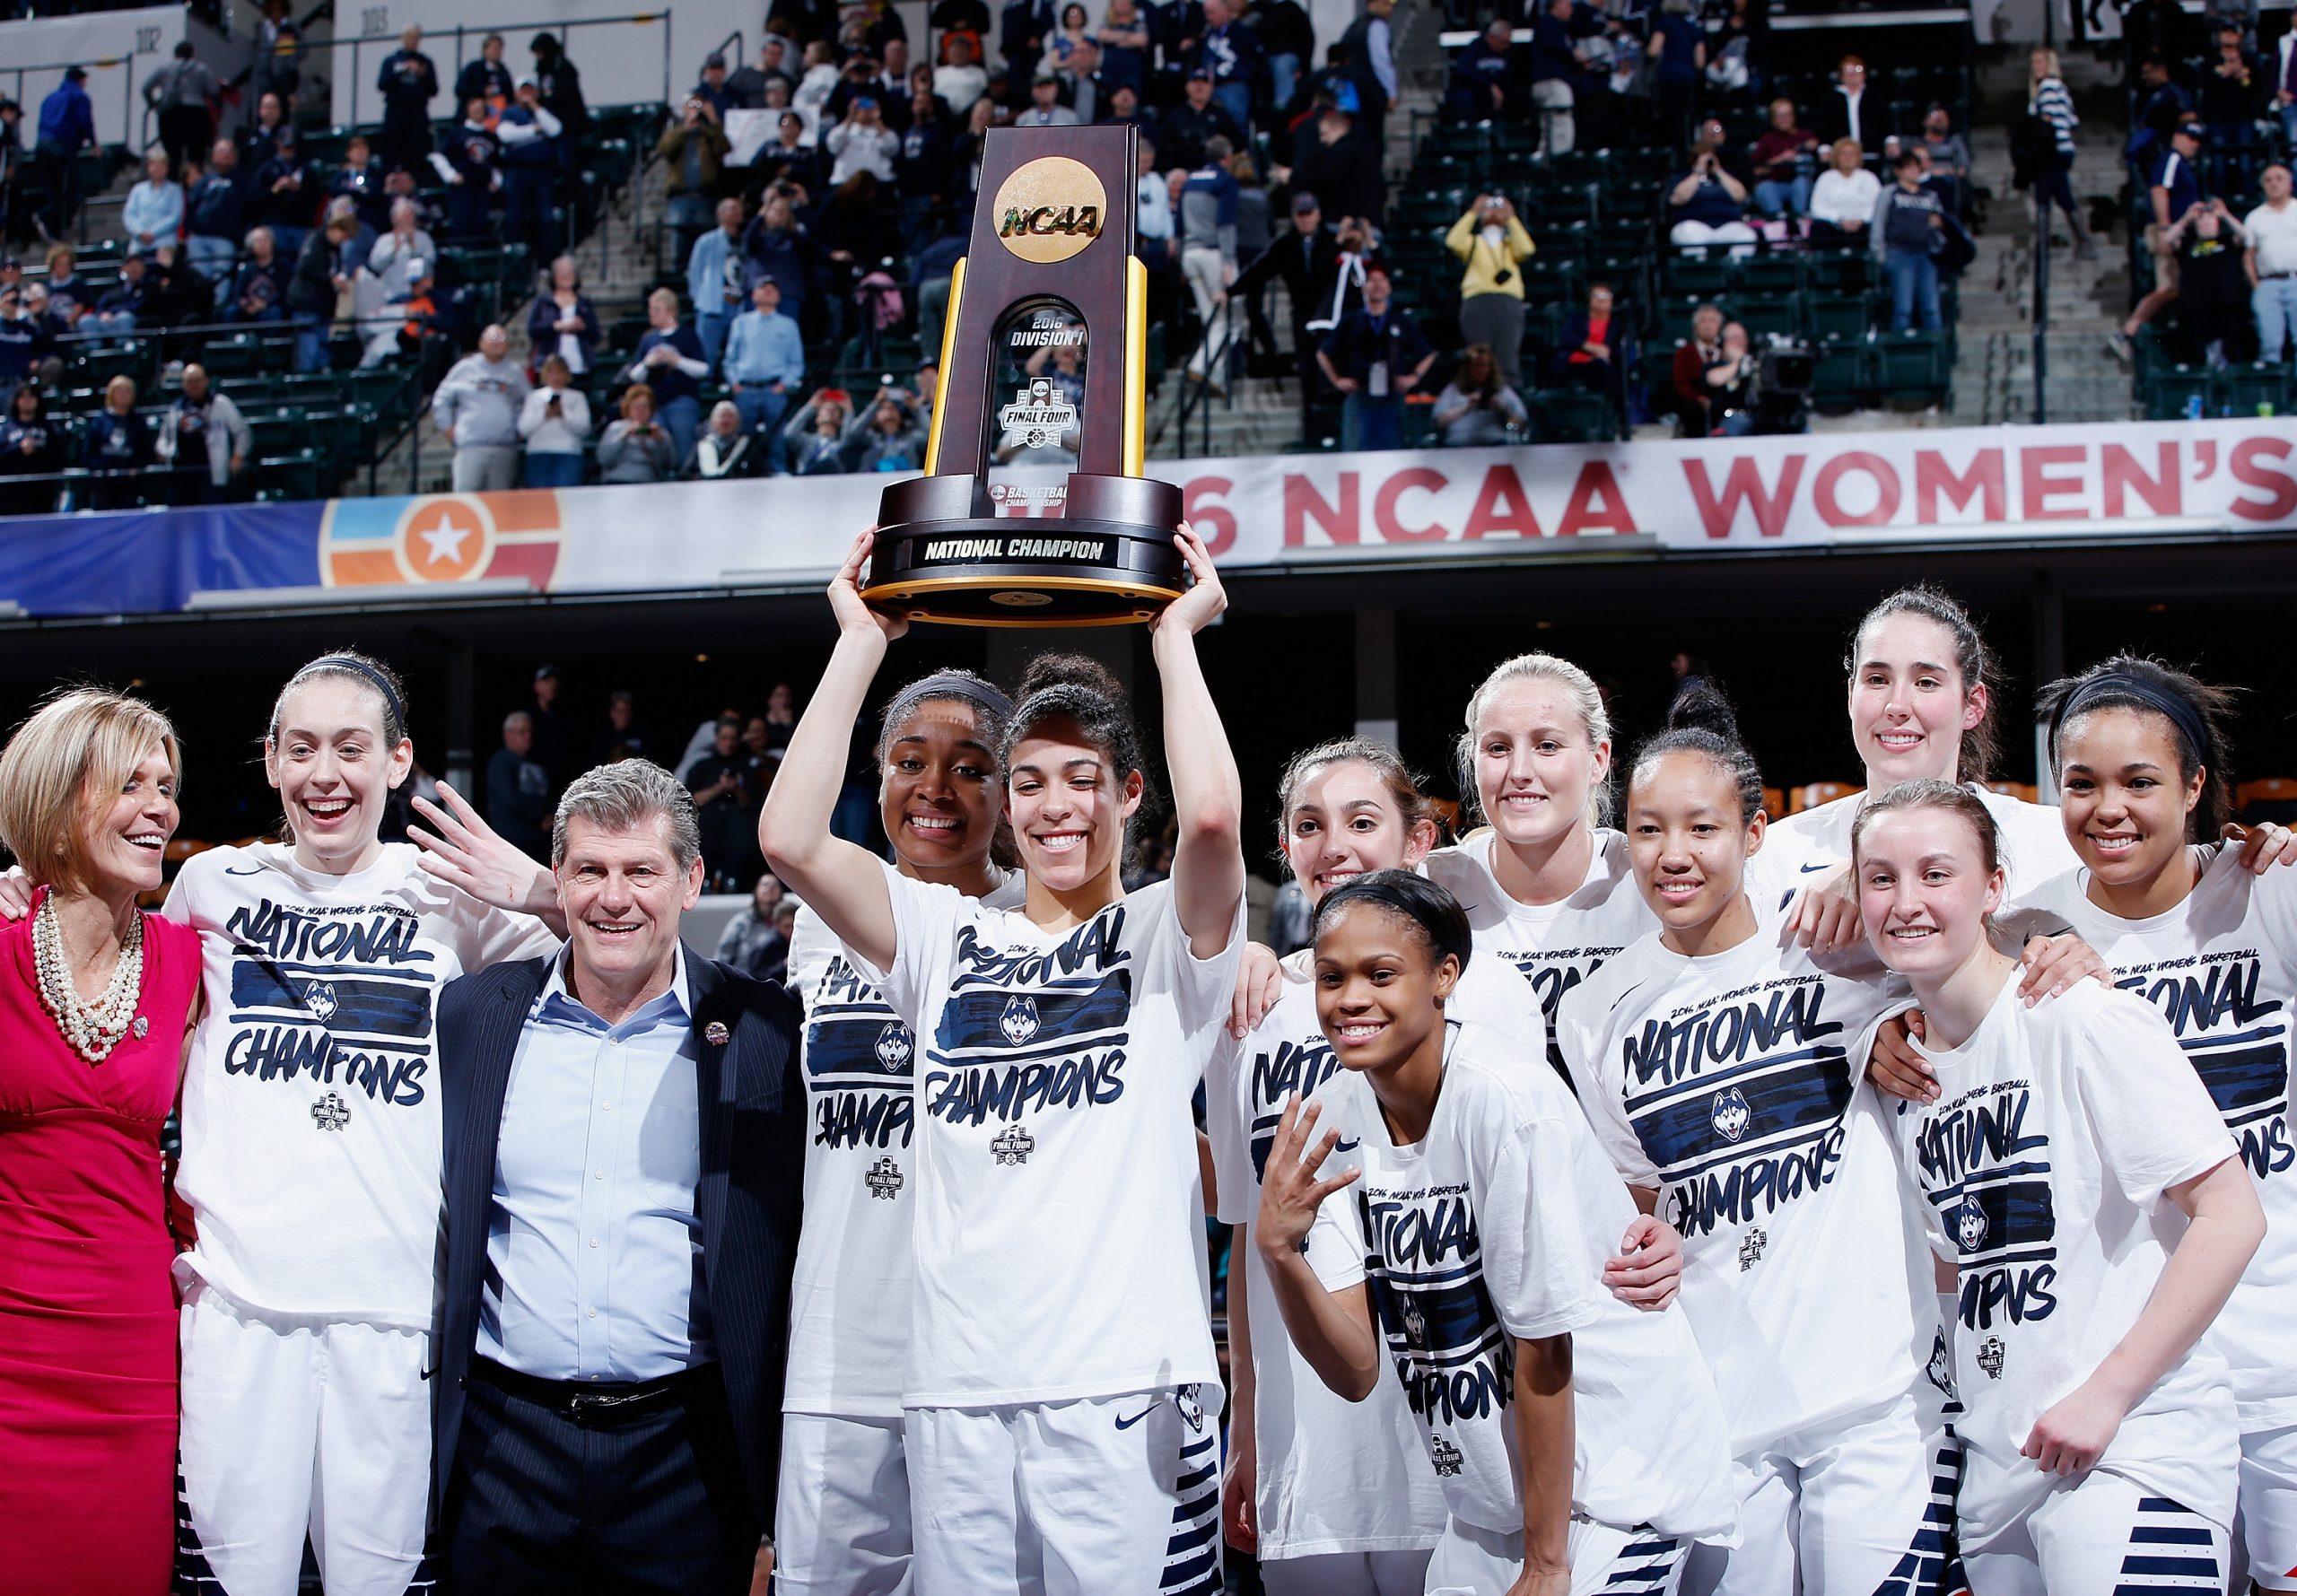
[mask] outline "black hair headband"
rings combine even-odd
[[[405,708],[397,691],[386,675],[366,661],[353,657],[337,655],[324,657],[310,663],[298,675],[306,676],[323,670],[347,672],[358,676],[374,686],[383,699],[387,712],[386,731],[394,721],[404,737],[408,727]]]
[[[2142,677],[2124,672],[2104,672],[2083,682],[2066,696],[2050,727],[2051,749],[2057,754],[2063,724],[2074,716],[2097,707],[2103,699],[2134,700],[2168,718],[2188,748],[2197,767],[2207,764],[2210,744],[2208,730],[2200,712],[2186,698]]]
[[[926,702],[959,698],[993,715],[1000,723],[1009,721],[1014,712],[1013,702],[994,685],[965,673],[945,670],[921,678],[899,691],[888,707],[886,718],[888,728],[897,725]]]

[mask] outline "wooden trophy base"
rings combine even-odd
[[[1070,478],[1062,515],[1000,518],[982,481],[970,475],[924,476],[892,485],[882,494],[879,531],[860,596],[874,606],[918,621],[981,626],[1042,628],[1127,624],[1148,621],[1186,589],[1185,564],[1173,539],[1182,518],[1183,495],[1176,485],[1148,478],[1075,473]]]

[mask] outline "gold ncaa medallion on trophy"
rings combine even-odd
[[[956,264],[940,359],[940,380],[922,475],[884,490],[876,545],[861,595],[874,606],[914,620],[983,626],[1083,626],[1146,622],[1186,588],[1185,567],[1172,540],[1183,511],[1179,488],[1142,475],[1146,419],[1146,268],[1133,255],[1138,136],[1131,126],[991,130],[968,254]],[[1066,491],[1058,508],[1032,517],[1004,516],[985,475],[992,466],[1066,468]]]

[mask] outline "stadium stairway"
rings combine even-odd
[[[1183,438],[1175,423],[1176,397],[1183,377],[1176,362],[1150,406],[1148,453],[1155,458],[1280,454],[1299,448],[1303,438],[1297,379],[1236,377],[1228,398],[1192,409]],[[1442,14],[1435,6],[1398,5],[1392,17],[1400,104],[1387,118],[1384,160],[1392,212],[1413,159],[1413,130],[1431,124],[1440,106],[1449,63],[1440,42]],[[1291,319],[1288,296],[1279,283],[1269,293],[1268,317],[1288,350]],[[1274,220],[1280,231],[1289,225],[1280,215]],[[1184,355],[1188,344],[1175,346]]]
[[[2024,46],[1990,48],[1979,74],[1973,151],[1975,181],[1991,193],[1987,231],[1978,236],[1977,257],[1962,276],[1959,349],[1950,424],[1969,426],[2033,420],[2032,288],[2036,237],[2031,193],[2013,188],[2007,131],[2024,112],[2027,74]],[[2053,213],[2055,242],[2049,259],[2048,330],[2045,341],[2048,422],[2126,421],[2134,414],[2128,374],[2108,352],[2105,340],[2127,310],[2129,283],[2122,231],[2099,236],[2095,259],[2077,260],[2063,215]],[[2076,198],[2087,214],[2095,200],[2116,196],[2122,184],[2122,109],[2116,69],[2069,49],[2062,63],[2082,120],[2073,178]]]
[[[595,231],[573,252],[584,288],[610,331],[627,317],[642,316],[645,296],[660,278],[654,261],[652,229],[666,211],[666,169],[649,159],[622,192],[616,194]],[[445,492],[451,484],[451,447],[439,435],[426,400],[421,418],[379,465],[377,493],[384,494]],[[511,359],[524,366],[530,353],[525,322],[535,296],[529,292],[504,317]],[[594,430],[602,432],[608,416],[593,415]]]

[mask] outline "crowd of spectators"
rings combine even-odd
[[[2128,131],[2123,151],[2134,201],[2129,224],[2138,292],[2130,312],[2108,344],[2124,362],[2137,364],[2137,339],[2151,326],[2175,362],[2216,371],[2256,362],[2277,364],[2297,355],[2297,207],[2291,203],[2290,154],[2297,137],[2297,33],[2284,32],[2268,51],[2258,49],[2256,11],[2214,4],[2198,19],[2162,0],[2141,0],[2125,21],[2130,72]]]
[[[595,436],[596,474],[605,481],[913,469],[923,463],[951,271],[971,224],[984,135],[994,127],[1127,124],[1141,131],[1136,237],[1151,280],[1152,316],[1190,340],[1186,375],[1222,389],[1238,360],[1265,371],[1282,355],[1262,300],[1269,282],[1288,283],[1304,400],[1332,389],[1322,347],[1361,306],[1366,266],[1387,205],[1378,141],[1396,93],[1389,0],[1376,0],[1323,57],[1299,0],[1192,0],[1183,5],[1014,0],[993,15],[982,0],[938,0],[928,45],[914,50],[900,13],[878,0],[843,4],[773,4],[754,62],[708,57],[654,146],[668,186],[664,248],[684,291],[656,291],[633,363],[603,384],[617,414]],[[571,284],[537,302],[528,330],[537,350],[556,349],[580,386],[601,336]],[[809,352],[829,352],[829,366],[884,370],[891,335],[913,328],[921,360],[904,381],[808,383]],[[528,480],[562,471],[576,426],[562,407],[555,420],[531,419]],[[465,360],[441,394],[448,413],[491,373]],[[1352,376],[1369,415],[1410,388],[1370,392],[1384,377]],[[524,393],[506,391],[501,409],[523,406]],[[1057,360],[1042,375],[1070,379]]]
[[[749,892],[765,868],[755,847],[756,815],[796,726],[796,700],[787,683],[773,685],[762,707],[747,713],[729,706],[703,720],[681,744],[645,725],[633,693],[624,689],[608,693],[597,720],[584,725],[565,704],[558,667],[545,663],[533,675],[530,693],[514,705],[501,722],[501,744],[487,762],[482,797],[488,823],[509,842],[538,859],[547,859],[549,819],[567,782],[595,765],[631,757],[647,757],[672,771],[694,797],[709,891]],[[758,923],[771,926],[773,902],[759,903]]]

